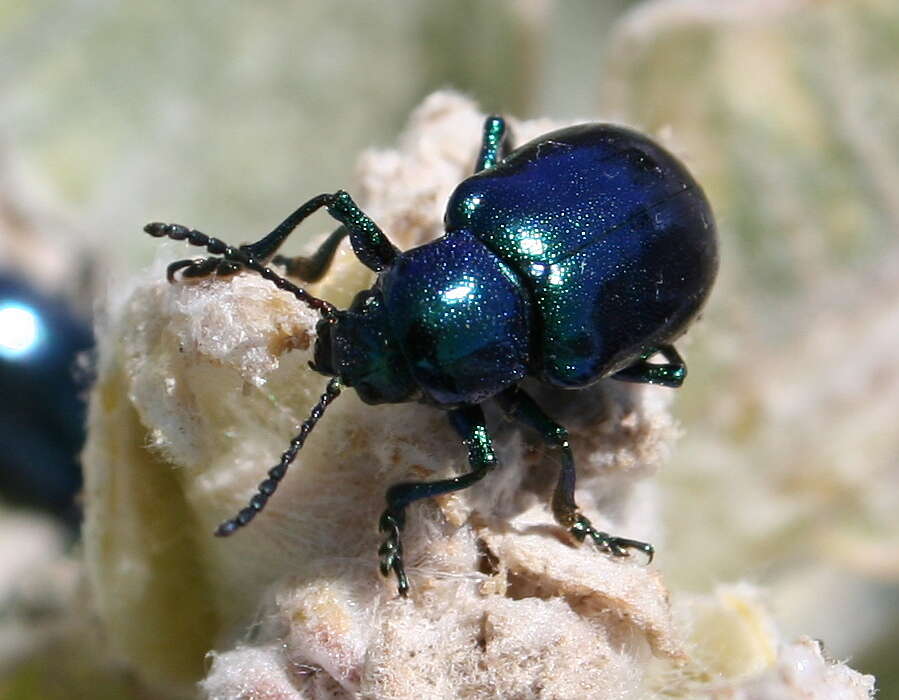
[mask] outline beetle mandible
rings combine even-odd
[[[415,501],[465,488],[481,479],[498,464],[481,404],[493,398],[505,413],[537,432],[560,455],[560,473],[552,500],[553,517],[579,542],[589,537],[602,551],[621,557],[636,549],[653,558],[653,546],[596,530],[575,504],[575,464],[565,429],[551,420],[519,385],[527,376],[560,388],[581,389],[605,377],[678,388],[686,377],[686,366],[672,344],[698,314],[711,289],[718,267],[716,233],[710,207],[700,187],[677,159],[647,137],[623,127],[590,123],[554,131],[512,150],[503,118],[493,115],[486,120],[474,174],[461,182],[450,197],[445,216],[445,236],[401,253],[344,190],[311,198],[261,240],[237,248],[178,224],[149,223],[144,230],[151,235],[187,241],[218,257],[182,260],[168,266],[168,279],[231,275],[245,268],[254,271],[321,313],[311,368],[332,379],[310,415],[244,509],[218,527],[216,535],[228,537],[262,511],[318,420],[343,387],[351,387],[369,404],[418,401],[443,409],[468,450],[469,472],[441,481],[399,483],[389,488],[379,526],[386,537],[379,550],[381,574],[395,574],[400,595],[409,593],[401,540],[407,506]],[[311,283],[324,275],[341,240],[348,235],[358,260],[379,274],[372,288],[358,293],[347,310],[339,310],[275,273],[267,264],[284,265],[287,274]],[[322,207],[341,224],[311,257],[284,258],[275,252],[303,220]],[[658,353],[665,363],[648,361]]]

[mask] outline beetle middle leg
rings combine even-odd
[[[587,518],[579,512],[575,499],[576,472],[573,455],[569,444],[567,430],[551,420],[528,394],[518,387],[512,387],[498,394],[496,398],[502,409],[511,417],[538,432],[546,444],[559,451],[561,470],[552,500],[552,511],[557,522],[568,530],[575,539],[582,542],[589,536],[601,550],[617,556],[627,556],[631,549],[640,550],[652,561],[654,549],[650,544],[635,540],[613,536],[595,529]]]
[[[404,569],[402,544],[400,535],[405,523],[405,509],[412,502],[466,488],[477,482],[496,466],[497,462],[481,406],[474,405],[454,410],[449,414],[450,422],[462,438],[468,449],[468,460],[472,471],[448,479],[431,482],[404,482],[390,487],[386,494],[388,506],[381,516],[379,523],[380,530],[388,535],[379,550],[381,573],[386,576],[392,571],[396,574],[399,594],[405,597],[409,589],[409,583]]]

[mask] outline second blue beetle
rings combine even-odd
[[[568,390],[585,387],[604,377],[678,387],[687,371],[672,343],[698,314],[712,287],[719,261],[713,217],[701,189],[679,161],[645,136],[624,128],[597,123],[557,130],[511,151],[506,145],[504,120],[488,117],[474,175],[463,181],[451,196],[445,216],[445,236],[407,252],[399,252],[344,191],[314,197],[258,242],[236,248],[181,225],[153,223],[144,228],[151,235],[186,240],[218,256],[172,263],[168,278],[231,274],[243,268],[252,269],[321,313],[312,368],[333,379],[277,466],[272,468],[245,509],[219,526],[216,535],[230,535],[261,512],[328,404],[348,385],[369,404],[420,401],[445,410],[468,451],[470,472],[442,481],[400,483],[388,489],[380,527],[387,535],[379,551],[382,574],[395,573],[400,594],[408,593],[401,540],[406,507],[414,501],[471,486],[497,465],[481,403],[494,398],[506,413],[537,431],[561,456],[561,470],[552,501],[553,516],[580,542],[589,536],[603,551],[622,557],[632,548],[653,556],[651,545],[597,531],[579,510],[575,501],[575,466],[565,429],[551,420],[519,385],[527,376]],[[343,237],[349,236],[358,259],[379,274],[373,287],[358,294],[348,310],[342,311],[296,286],[267,267],[269,261],[286,266],[287,273],[310,282],[323,275]],[[342,224],[312,257],[283,258],[275,252],[303,219],[323,207]],[[665,363],[648,362],[659,353]]]

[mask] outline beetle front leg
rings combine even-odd
[[[380,518],[379,528],[388,535],[379,550],[381,574],[387,576],[392,570],[396,576],[399,594],[404,597],[408,594],[409,584],[404,568],[401,532],[405,523],[405,511],[407,506],[415,501],[467,488],[481,479],[496,466],[497,462],[482,410],[478,405],[453,410],[449,415],[450,422],[462,438],[468,449],[468,460],[472,471],[449,479],[432,482],[404,482],[390,487],[386,493],[387,507]]]
[[[324,276],[332,264],[340,243],[351,233],[346,226],[341,225],[331,233],[311,255],[307,256],[302,255],[290,257],[275,254],[266,246],[260,245],[265,239],[256,244],[245,245],[240,248],[254,259],[266,261],[270,259],[273,264],[283,266],[287,276],[296,278],[308,283],[317,282]],[[213,273],[218,277],[228,276],[240,271],[241,265],[212,257],[193,261],[183,260],[169,266],[168,279],[172,281],[176,270],[182,267],[188,268],[182,273],[181,278],[205,277]]]
[[[238,247],[246,256],[264,264],[268,262],[291,233],[298,227],[300,223],[321,208],[327,206],[334,199],[334,195],[324,194],[310,199],[298,208],[268,234],[255,243]],[[180,260],[169,265],[167,275],[170,282],[174,280],[175,273],[181,269],[181,278],[200,278],[214,273],[218,276],[227,276],[240,271],[241,265],[216,257],[210,257],[191,260]]]
[[[626,538],[616,537],[595,529],[587,517],[580,513],[575,500],[576,473],[573,455],[569,444],[567,431],[549,418],[529,395],[518,387],[512,387],[499,394],[497,399],[502,409],[511,417],[538,432],[546,444],[558,451],[561,463],[560,475],[552,499],[552,511],[557,522],[568,530],[577,541],[582,542],[589,536],[599,549],[615,556],[629,556],[629,550],[635,549],[645,554],[651,563],[655,550],[650,544]]]
[[[349,235],[354,251],[361,262],[377,273],[390,265],[397,254],[397,250],[380,229],[356,204],[347,192],[341,190],[331,194],[322,194],[312,198],[294,211],[270,233],[254,243],[240,246],[239,250],[247,257],[263,265],[270,261],[287,238],[306,218],[323,208],[342,225],[329,236],[312,257],[286,258],[280,255],[276,261],[287,265],[290,274],[297,274],[307,281],[313,281],[322,275],[332,260],[338,245],[345,236]],[[173,281],[175,272],[182,270],[181,276],[190,278],[206,276],[213,273],[224,276],[238,272],[242,267],[233,261],[213,257],[194,260],[180,260],[169,266],[169,279]]]

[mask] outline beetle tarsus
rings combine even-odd
[[[403,551],[400,533],[402,528],[402,517],[395,516],[389,510],[385,510],[379,521],[379,531],[389,533],[379,549],[379,558],[381,574],[386,577],[393,571],[397,579],[397,586],[399,595],[406,598],[410,589],[403,563]]]
[[[215,257],[196,260],[184,260],[174,263],[169,267],[168,276],[170,282],[174,281],[176,271],[186,268],[188,277],[195,276],[205,276],[211,272],[220,271],[224,274],[231,274],[244,268],[254,271],[265,279],[273,283],[277,288],[293,294],[296,299],[317,311],[326,319],[333,319],[337,309],[331,304],[310,294],[305,290],[295,285],[266,266],[267,257],[258,257],[256,253],[257,244],[235,248],[214,237],[209,236],[195,229],[189,229],[183,225],[154,222],[144,226],[144,231],[154,237],[167,237],[173,240],[185,240],[192,245],[204,248]]]
[[[213,275],[217,277],[226,277],[234,275],[243,268],[239,263],[231,262],[218,257],[205,257],[207,258],[186,259],[174,262],[167,267],[167,278],[170,283],[174,283],[179,280],[204,278]],[[183,269],[180,275],[176,279],[176,272]]]
[[[636,540],[612,536],[605,532],[596,530],[585,516],[578,514],[575,523],[568,529],[572,536],[581,543],[589,536],[599,550],[617,557],[625,557],[630,556],[632,550],[641,551],[647,558],[647,564],[652,562],[654,555],[654,548],[651,544]]]

